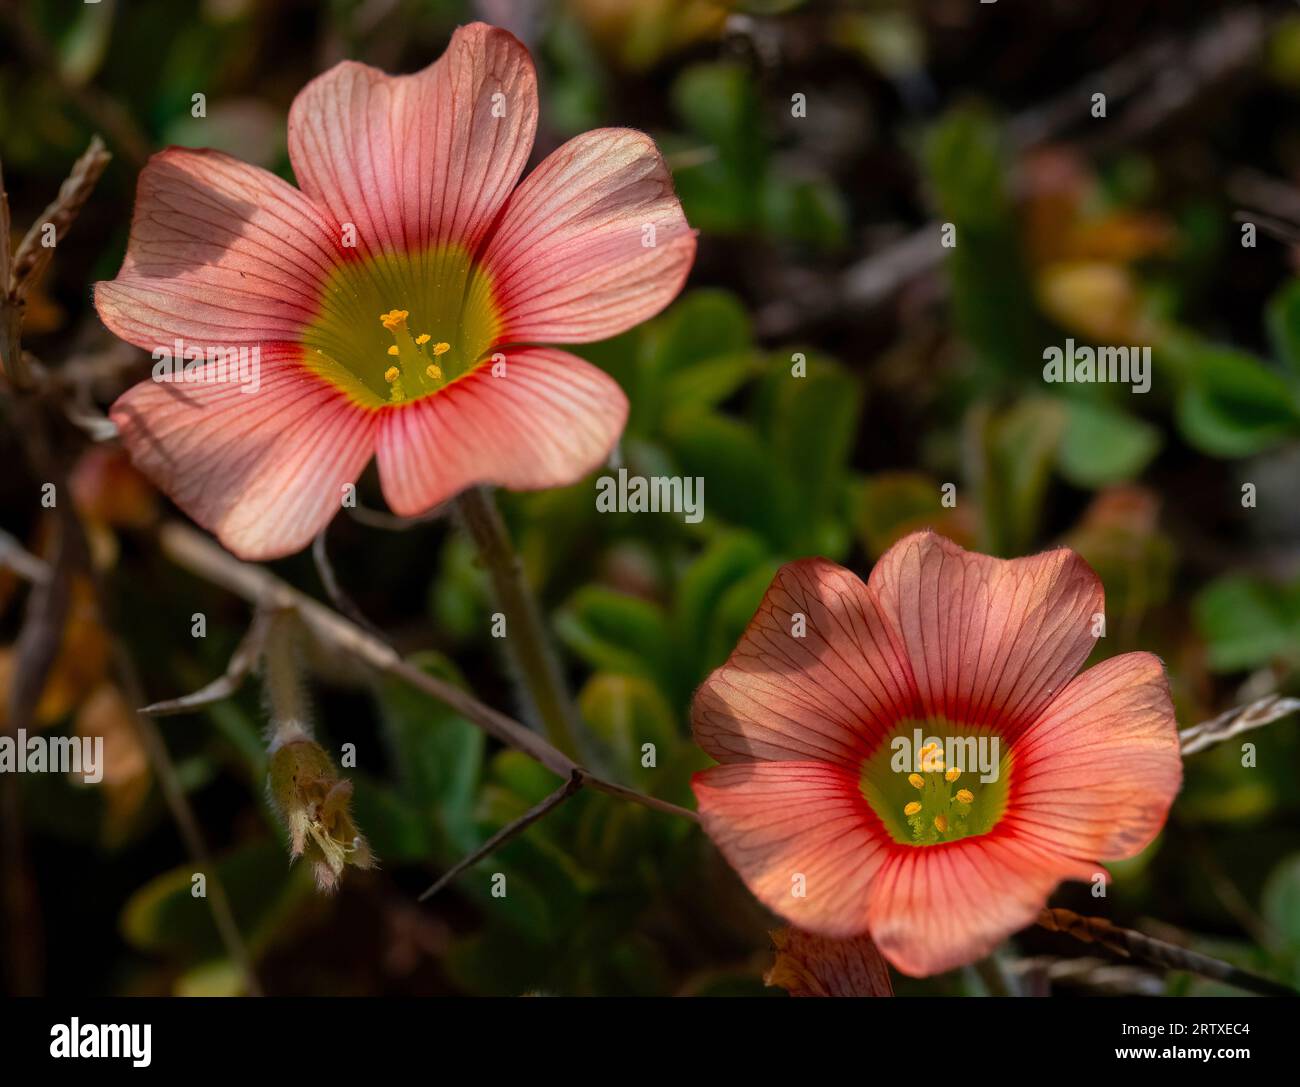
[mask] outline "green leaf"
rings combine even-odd
[[[651,602],[596,585],[588,585],[578,590],[555,616],[555,630],[566,645],[596,669],[632,675],[641,675],[660,683],[670,682],[672,645],[667,617],[661,608]]]
[[[1279,357],[1295,375],[1300,376],[1300,279],[1292,279],[1269,300],[1266,311],[1266,320],[1270,336]]]
[[[711,146],[712,153],[674,171],[674,180],[689,221],[699,229],[720,234],[738,234],[755,228],[759,220],[760,186],[767,169],[768,147],[762,132],[760,103],[748,68],[732,61],[694,65],[678,75],[670,92],[675,109],[697,138],[668,144],[666,154],[696,155],[701,137]]]
[[[807,369],[805,377],[792,376],[787,356],[774,366],[765,389],[764,429],[773,461],[787,488],[793,508],[782,527],[790,545],[797,551],[815,550],[823,520],[836,511],[836,505],[842,493],[847,461],[857,430],[863,395],[859,381],[828,357],[805,354]]]
[[[697,289],[684,296],[648,329],[649,360],[652,368],[661,374],[686,370],[697,364],[747,351],[752,342],[752,325],[744,305],[731,292],[715,289]]]
[[[710,659],[723,660],[729,655],[748,626],[781,564],[777,559],[767,559],[745,577],[734,584],[724,593],[710,621],[707,654]]]
[[[1295,390],[1283,377],[1249,355],[1215,346],[1195,345],[1190,350],[1191,372],[1178,400],[1178,422],[1189,441],[1204,452],[1226,458],[1244,457],[1259,453],[1300,432],[1300,413]]]
[[[379,688],[380,711],[395,777],[407,805],[433,820],[449,842],[459,849],[475,841],[477,834],[472,814],[482,770],[485,739],[482,731],[447,707],[405,683],[386,679]],[[464,689],[464,680],[453,664],[439,653],[425,651],[410,658],[409,662],[426,673]]]
[[[865,549],[871,557],[878,558],[895,542],[910,532],[932,527],[946,536],[953,534],[947,523],[954,512],[943,507],[941,488],[939,482],[924,473],[900,471],[873,474],[863,482],[859,496],[856,529]]]
[[[1231,575],[1214,580],[1195,599],[1193,609],[1198,628],[1208,644],[1210,667],[1219,671],[1233,671],[1260,667],[1280,658],[1300,658],[1300,581],[1284,587],[1245,575]]]
[[[717,537],[684,571],[678,582],[674,613],[675,640],[681,648],[679,657],[693,687],[707,672],[721,664],[727,654],[717,655],[709,651],[708,638],[709,623],[722,598],[730,587],[747,576],[769,553],[759,538],[747,532],[733,531]]]
[[[998,555],[1022,555],[1034,542],[1053,461],[1065,423],[1065,409],[1058,400],[1040,397],[1025,399],[996,415],[981,407],[973,410],[968,420],[978,452],[976,488],[984,524],[984,549]]]
[[[584,719],[607,752],[618,779],[650,792],[654,791],[662,774],[658,768],[667,762],[677,745],[678,735],[673,712],[657,686],[646,677],[598,673],[587,682],[579,696],[579,707]],[[646,768],[643,764],[643,744],[653,744],[655,749],[655,766]]]
[[[192,960],[224,956],[224,946],[214,924],[208,899],[193,896],[195,866],[186,864],[152,878],[128,899],[119,921],[126,940],[141,951],[182,955]],[[216,869],[228,895],[237,925],[255,949],[265,942],[285,917],[291,904],[310,892],[311,874],[303,864],[290,869],[284,846],[270,837],[241,846],[216,860]]]
[[[999,124],[981,109],[961,107],[950,112],[927,134],[923,153],[926,175],[942,218],[956,228],[955,247],[944,250],[953,293],[955,321],[967,342],[984,365],[1002,375],[1026,375],[1027,360],[1037,358],[1033,298],[1006,181],[1009,174],[1005,143]]]
[[[1293,854],[1282,861],[1270,874],[1263,889],[1261,903],[1263,915],[1268,922],[1285,940],[1289,948],[1300,951],[1300,854]]]
[[[800,179],[792,180],[771,175],[760,192],[763,231],[775,237],[806,243],[827,253],[843,246],[848,215],[843,199],[837,189],[825,181]]]
[[[667,439],[684,475],[704,477],[706,485],[704,494],[705,520],[711,523],[716,516],[735,526],[750,528],[779,543],[790,530],[790,495],[777,481],[775,469],[767,451],[749,426],[732,418],[705,411],[674,416],[667,428]]]
[[[1143,471],[1160,448],[1161,435],[1156,427],[1127,413],[1105,405],[1078,400],[1069,400],[1064,434],[1058,452],[1058,466],[1064,478],[1078,487],[1097,488],[1133,479]]]
[[[437,851],[434,828],[427,812],[416,805],[395,789],[361,772],[350,771],[349,776],[353,786],[352,810],[357,825],[381,863],[431,861]]]
[[[662,386],[662,398],[667,411],[711,408],[730,397],[760,371],[760,366],[753,353],[747,352],[697,363],[687,370],[670,375]]]

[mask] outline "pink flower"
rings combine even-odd
[[[373,454],[386,500],[397,514],[417,515],[479,482],[526,490],[569,484],[601,464],[626,421],[627,400],[612,378],[571,354],[535,343],[588,342],[612,336],[657,313],[679,292],[696,247],[661,156],[647,135],[624,129],[602,129],[571,139],[519,183],[532,147],[538,113],[535,69],[526,49],[506,31],[475,23],[456,31],[443,57],[420,73],[395,78],[362,64],[344,61],[303,88],[289,112],[289,154],[301,189],[219,152],[171,148],[155,156],[142,173],[127,254],[117,279],[96,285],[100,317],[117,336],[156,353],[155,378],[124,393],[111,413],[135,462],[187,512],[243,558],[268,558],[299,550],[326,525]]]
[[[1011,561],[970,553],[930,532],[898,541],[877,563],[867,583],[822,558],[795,562],[781,568],[732,656],[699,688],[692,710],[698,744],[723,765],[696,774],[693,784],[704,828],[760,900],[795,926],[840,939],[868,932],[886,958],[904,973],[923,976],[971,962],[1032,921],[1060,880],[1106,878],[1097,861],[1132,857],[1160,832],[1182,780],[1177,728],[1162,663],[1146,652],[1115,656],[1076,676],[1100,632],[1104,605],[1101,583],[1084,561],[1066,548]]]

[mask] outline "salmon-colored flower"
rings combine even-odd
[[[477,482],[529,490],[570,483],[597,466],[615,444],[626,418],[627,400],[612,378],[571,354],[532,344],[589,342],[617,334],[659,311],[678,294],[696,248],[661,155],[647,135],[626,129],[601,129],[571,139],[519,183],[534,140],[538,109],[535,71],[527,50],[506,31],[475,23],[457,30],[442,58],[418,74],[393,77],[361,64],[344,61],[303,88],[289,112],[289,154],[300,189],[219,152],[171,148],[155,156],[142,173],[127,254],[117,279],[96,285],[96,306],[106,325],[123,339],[155,352],[155,380],[141,383],[119,398],[111,413],[136,464],[237,555],[263,559],[301,549],[330,519],[373,454],[386,500],[399,515],[419,514]]]
[[[1066,548],[1011,561],[970,553],[934,533],[917,533],[898,542],[878,562],[866,583],[827,560],[808,559],[781,568],[733,655],[703,683],[692,706],[695,738],[722,765],[697,774],[693,783],[704,828],[762,903],[802,929],[837,938],[869,933],[885,957],[905,974],[928,975],[970,962],[1031,921],[1060,880],[1103,877],[1098,861],[1131,857],[1155,839],[1182,780],[1177,729],[1163,666],[1146,652],[1115,656],[1076,676],[1102,630],[1103,587],[1085,562]]]

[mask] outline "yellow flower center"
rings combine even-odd
[[[987,833],[1002,819],[1010,793],[1010,780],[1013,769],[1010,749],[998,735],[983,729],[967,730],[948,721],[901,721],[862,764],[860,780],[863,794],[890,836],[899,843],[915,846],[933,846]]]
[[[489,276],[473,263],[463,246],[444,245],[406,254],[383,254],[340,264],[325,283],[315,319],[305,328],[302,340],[308,365],[359,403],[372,407],[404,403],[434,394],[488,361],[501,324]]]

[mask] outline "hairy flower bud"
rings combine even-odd
[[[362,869],[373,867],[375,860],[368,844],[355,825],[350,812],[352,782],[340,778],[330,756],[314,741],[302,733],[296,737],[274,746],[270,756],[269,787],[272,799],[288,827],[293,858],[304,856],[312,866],[319,889],[328,892],[335,890],[345,866],[349,864]]]

